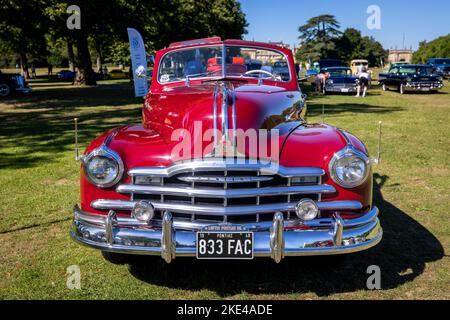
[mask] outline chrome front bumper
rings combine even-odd
[[[439,83],[428,85],[421,85],[418,83],[407,83],[404,87],[405,90],[408,91],[434,91],[442,89],[443,85],[442,83],[437,84]]]
[[[296,220],[285,220],[280,212],[275,213],[273,221],[256,223],[242,224],[246,229],[254,232],[254,257],[270,257],[279,263],[284,256],[326,255],[350,253],[367,249],[377,244],[382,239],[382,231],[378,217],[378,210],[375,206],[371,211],[358,218],[345,220],[336,214],[331,218],[323,218],[301,223]],[[182,221],[174,220],[170,212],[166,210],[161,221],[148,225],[131,218],[120,217],[112,210],[106,215],[91,214],[82,211],[75,205],[71,237],[82,244],[105,251],[121,253],[149,255],[160,255],[168,263],[176,257],[196,257],[196,233],[202,228],[194,229],[191,224],[188,230]]]
[[[341,93],[339,92],[346,93],[352,93],[357,91],[357,87],[356,86],[348,87],[330,86],[326,86],[325,89],[325,91],[330,92],[334,92]]]

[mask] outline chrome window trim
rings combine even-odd
[[[285,60],[288,64],[289,74],[289,81],[287,81],[272,79],[272,81],[286,84],[293,81],[292,71],[289,62],[288,56],[284,53],[278,50],[254,45],[225,44],[223,42],[222,44],[202,45],[194,46],[186,48],[181,47],[176,49],[170,50],[163,54],[159,61],[158,69],[156,77],[156,83],[163,86],[168,84],[172,84],[182,82],[186,82],[186,79],[184,79],[162,83],[159,80],[160,71],[162,62],[166,55],[174,52],[187,50],[191,50],[200,48],[223,47],[221,52],[222,52],[226,51],[226,47],[237,47],[257,49],[271,51],[276,52],[283,56]],[[226,68],[222,68],[222,75],[214,77],[198,77],[194,78],[195,80],[220,79],[224,77],[225,69]],[[242,79],[244,77],[238,76],[228,76],[232,78]],[[246,77],[252,79],[258,79],[251,77]],[[224,59],[221,60],[225,61]]]

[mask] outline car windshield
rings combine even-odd
[[[236,46],[225,46],[225,51],[222,46],[206,46],[201,47],[177,50],[167,53],[162,59],[159,67],[158,76],[158,81],[163,84],[182,80],[200,78],[216,78],[225,76],[238,77],[270,79],[276,81],[290,81],[291,77],[288,63],[285,55],[278,51],[259,48]],[[223,50],[225,53],[225,61],[222,61]],[[222,70],[225,66],[225,72]]]
[[[343,68],[341,69],[334,69],[324,70],[329,73],[331,77],[335,77],[350,76],[352,75],[351,69]]]
[[[399,73],[402,74],[416,74],[427,75],[432,73],[432,68],[426,67],[400,67],[399,69]]]

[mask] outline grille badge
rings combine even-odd
[[[267,176],[182,176],[177,179],[186,182],[193,182],[216,183],[221,183],[219,184],[228,183],[247,183],[254,182],[269,181],[273,179],[273,177]]]

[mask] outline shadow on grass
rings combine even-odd
[[[79,117],[79,136],[80,146],[85,147],[95,137],[108,129],[124,125],[131,122],[140,122],[141,114],[141,100],[134,98],[132,90],[126,85],[109,85],[92,88],[47,88],[43,90],[36,90],[26,97],[16,96],[1,101],[0,106],[0,168],[24,168],[38,165],[44,161],[51,161],[56,159],[60,153],[72,149],[74,145],[73,117]],[[20,152],[14,152],[15,147],[20,147]],[[119,107],[137,104],[125,109]]]
[[[412,280],[423,273],[426,263],[441,259],[444,254],[443,248],[438,240],[425,228],[397,207],[383,199],[381,189],[389,177],[376,174],[375,178],[374,199],[380,210],[380,218],[384,233],[383,241],[375,247],[366,251],[350,254],[343,261],[332,256],[316,257],[287,257],[279,264],[275,264],[272,260],[259,258],[252,261],[231,261],[223,260],[207,261],[180,257],[167,266],[160,257],[133,257],[129,266],[130,274],[147,283],[185,290],[211,290],[224,297],[245,292],[252,294],[289,294],[313,292],[320,296],[327,296],[331,294],[367,290],[366,284],[368,276],[366,267],[377,264],[381,270],[381,282],[382,290],[392,289]]]

